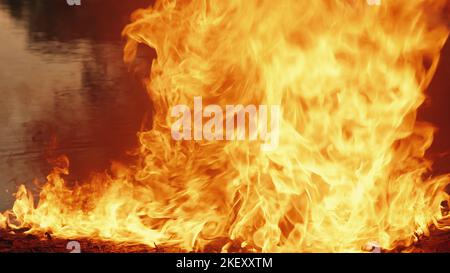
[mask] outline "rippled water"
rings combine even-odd
[[[128,20],[130,12],[138,7],[146,7],[146,1],[100,1],[90,0],[88,5],[86,0],[81,7],[68,7],[63,1],[43,0],[28,1],[10,0],[0,0],[0,61],[1,65],[0,80],[0,211],[11,206],[12,196],[20,183],[30,184],[34,178],[44,179],[50,168],[47,157],[62,154],[68,155],[71,162],[71,175],[77,179],[83,179],[92,171],[105,170],[113,159],[126,160],[126,151],[136,146],[136,133],[140,128],[143,117],[150,108],[146,95],[138,76],[133,73],[122,62],[123,41],[120,35],[121,30]]]

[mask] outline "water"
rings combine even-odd
[[[151,107],[140,80],[143,74],[129,73],[129,67],[122,63],[123,40],[119,34],[134,9],[147,6],[149,1],[83,1],[81,7],[68,7],[64,1],[44,0],[27,1],[11,0],[0,0],[0,61],[1,65],[0,76],[0,176],[0,211],[9,208],[13,200],[12,196],[18,185],[23,183],[35,188],[31,182],[36,178],[43,180],[52,166],[46,161],[49,156],[65,154],[70,158],[71,177],[82,180],[92,172],[107,169],[111,160],[127,160],[127,151],[137,146],[136,133],[139,129],[144,116],[148,114]],[[141,57],[143,63],[150,63],[152,52]]]
[[[129,72],[129,68],[122,61],[123,40],[120,36],[121,31],[128,21],[130,13],[137,8],[148,6],[153,1],[141,0],[82,0],[81,7],[70,7],[62,0],[0,0],[0,129],[0,210],[10,208],[18,185],[24,183],[36,190],[32,182],[35,178],[43,180],[52,166],[46,161],[49,156],[65,154],[70,158],[71,178],[81,180],[87,178],[91,172],[108,169],[111,160],[130,160],[126,152],[137,145],[136,134],[144,117],[149,115],[151,106],[139,79],[148,72],[150,61],[155,55],[152,51],[143,51],[140,61],[144,68],[138,74]],[[429,91],[429,99],[421,110],[420,118],[431,122],[440,128],[429,154],[435,161],[435,174],[448,172],[450,168],[450,122],[450,98],[448,76],[450,72],[450,47],[447,43],[439,69]]]

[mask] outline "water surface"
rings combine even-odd
[[[44,179],[50,168],[47,157],[66,153],[70,159],[71,175],[77,179],[84,179],[93,171],[100,171],[108,168],[111,160],[127,160],[127,151],[136,146],[136,133],[139,129],[143,118],[149,110],[150,106],[139,78],[135,73],[129,72],[129,67],[123,64],[122,55],[124,41],[120,34],[123,27],[128,22],[131,11],[139,7],[146,7],[150,1],[99,1],[93,0],[83,1],[81,7],[68,7],[64,1],[44,0],[0,0],[0,61],[1,65],[0,80],[0,211],[9,208],[12,202],[12,195],[16,190],[18,185],[24,183],[30,185],[34,178]],[[150,64],[151,56],[146,56]]]

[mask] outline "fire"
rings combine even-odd
[[[450,176],[429,177],[431,162],[423,156],[432,142],[434,127],[416,121],[416,112],[425,99],[424,93],[437,67],[441,50],[449,34],[448,22],[444,19],[447,0],[383,0],[379,6],[368,5],[367,0],[255,1],[181,1],[161,0],[152,7],[136,11],[123,33],[129,38],[125,50],[125,61],[133,60],[139,43],[154,48],[157,52],[147,84],[148,94],[156,109],[152,130],[138,133],[140,144],[136,164],[129,166],[114,164],[110,171],[95,176],[92,180],[70,185],[63,179],[68,170],[68,159],[62,156],[42,189],[36,207],[30,192],[23,185],[19,188],[13,209],[0,215],[0,227],[28,227],[31,233],[49,232],[61,238],[86,237],[114,241],[118,243],[138,242],[150,245],[172,245],[184,250],[203,251],[208,245],[220,242],[221,251],[227,251],[232,242],[240,242],[247,251],[282,252],[360,251],[365,244],[373,242],[386,249],[413,243],[415,232],[428,233],[427,227],[440,216],[439,202],[449,198],[443,190]],[[191,105],[195,96],[202,97],[204,103],[220,105],[281,105],[279,145],[274,151],[262,151],[259,143],[247,141],[175,141],[171,136],[170,109],[179,104]]]

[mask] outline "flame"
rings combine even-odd
[[[434,129],[431,125],[415,121],[417,110],[424,100],[424,93],[437,67],[441,50],[449,34],[449,28],[443,16],[448,0],[383,0],[380,6],[370,6],[365,0],[257,1],[179,1],[161,0],[152,7],[136,11],[123,33],[129,38],[125,50],[125,61],[133,61],[139,43],[154,48],[157,52],[147,84],[148,94],[155,107],[153,129],[139,133],[140,146],[136,164],[128,166],[114,164],[110,171],[95,176],[92,180],[70,185],[63,179],[68,170],[68,159],[62,156],[42,189],[36,207],[30,192],[23,185],[19,188],[13,209],[0,215],[0,227],[29,227],[32,233],[50,232],[62,238],[87,237],[124,243],[131,242],[176,246],[183,250],[203,251],[213,242],[220,242],[221,251],[228,251],[231,242],[239,242],[250,251],[279,252],[361,251],[361,247],[371,241],[388,250],[400,244],[411,245],[415,231],[427,234],[429,224],[440,217],[439,203],[449,197],[443,190],[450,176],[429,177],[432,162],[423,156],[432,142]],[[171,138],[170,109],[179,104],[191,105],[194,96],[202,96],[204,103],[224,106],[228,104],[281,105],[280,145],[273,151],[261,151],[259,143],[248,141],[176,141]]]

